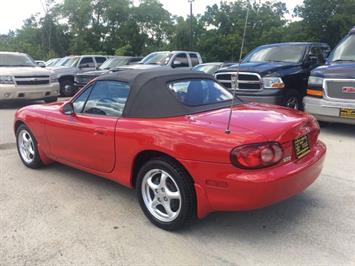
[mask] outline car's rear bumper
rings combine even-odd
[[[304,111],[309,113],[315,116],[319,121],[339,123],[350,124],[355,125],[355,119],[348,118],[344,118],[340,117],[340,108],[351,109],[355,109],[355,101],[332,101],[322,98],[318,98],[314,97],[306,96],[303,101],[304,105]]]
[[[26,100],[31,100],[44,99],[53,97],[57,97],[59,92],[59,83],[52,83],[45,85],[29,85],[25,86],[7,85],[0,85],[0,101]]]
[[[217,164],[204,162],[188,161],[183,161],[183,163],[195,180],[195,187],[197,196],[198,208],[198,217],[201,218],[214,211],[233,211],[250,210],[264,207],[286,199],[306,189],[320,174],[322,169],[326,151],[326,147],[322,142],[318,142],[307,156],[299,160],[287,163],[281,166],[257,170],[247,170],[241,171],[230,164]],[[239,170],[240,174],[236,174]]]

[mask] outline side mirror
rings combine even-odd
[[[45,68],[46,66],[44,63],[40,62],[38,62],[37,65],[42,68]]]
[[[61,112],[66,115],[73,115],[74,113],[74,107],[72,102],[68,102],[64,104],[61,109]]]
[[[173,62],[172,67],[174,68],[178,67],[182,67],[183,63],[181,61],[177,60],[176,60],[174,61]]]

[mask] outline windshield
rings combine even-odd
[[[56,59],[51,59],[46,62],[46,66],[48,67],[49,66],[55,66],[60,60],[60,58],[54,58]]]
[[[122,66],[128,64],[128,59],[126,58],[112,58],[106,61],[101,65],[99,69],[104,70],[108,70]]]
[[[81,57],[69,57],[65,58],[62,59],[65,59],[61,61],[59,65],[59,66],[72,67],[76,66],[80,58]]]
[[[355,36],[354,34],[347,37],[340,42],[340,43],[334,50],[330,56],[329,59],[330,62],[339,61],[355,61]]]
[[[200,65],[193,68],[193,70],[199,71],[209,74],[214,74],[220,67],[220,65],[219,64],[214,65],[210,64],[212,65]]]
[[[189,106],[199,106],[203,105],[216,104],[221,102],[228,101],[233,99],[233,95],[223,87],[216,82],[212,80],[206,79],[196,79],[192,80],[177,81],[169,84],[168,85],[169,88],[182,103]]]
[[[0,67],[36,67],[37,65],[32,59],[32,58],[27,55],[23,54],[0,54]]]
[[[301,61],[305,53],[306,46],[302,45],[282,45],[278,46],[266,47],[261,47],[256,49],[249,54],[243,61],[243,63],[248,62],[266,62],[270,61],[283,62],[297,63]]]
[[[157,53],[152,53],[148,55],[139,62],[139,64],[149,64],[164,65],[168,64],[172,55],[170,52],[155,52]]]

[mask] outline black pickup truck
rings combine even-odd
[[[216,79],[228,89],[235,92],[238,97],[246,101],[260,102],[281,105],[296,109],[302,109],[302,99],[306,94],[308,77],[313,69],[325,63],[325,59],[330,51],[329,45],[322,43],[296,42],[290,43],[281,43],[265,45],[258,47],[245,56],[239,67],[238,64],[217,71],[215,75]],[[238,68],[240,73],[237,78]]]

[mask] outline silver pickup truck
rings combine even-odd
[[[20,53],[4,52],[0,52],[0,102],[4,101],[19,100],[43,100],[47,102],[51,102],[56,101],[59,91],[59,85],[56,74],[52,71],[40,67],[33,61],[31,57],[26,54]]]
[[[47,69],[53,70],[57,75],[60,85],[60,94],[67,97],[75,94],[74,78],[76,74],[89,71],[96,70],[109,58],[109,56],[95,55],[84,55],[80,56],[70,56],[62,58],[61,61],[56,64],[56,66],[51,67],[47,67]]]
[[[151,53],[142,59],[139,63],[132,65],[119,67],[116,71],[134,69],[140,69],[142,70],[147,69],[159,68],[178,69],[191,69],[195,66],[202,63],[202,58],[198,52],[182,51],[162,51],[156,52]]]

